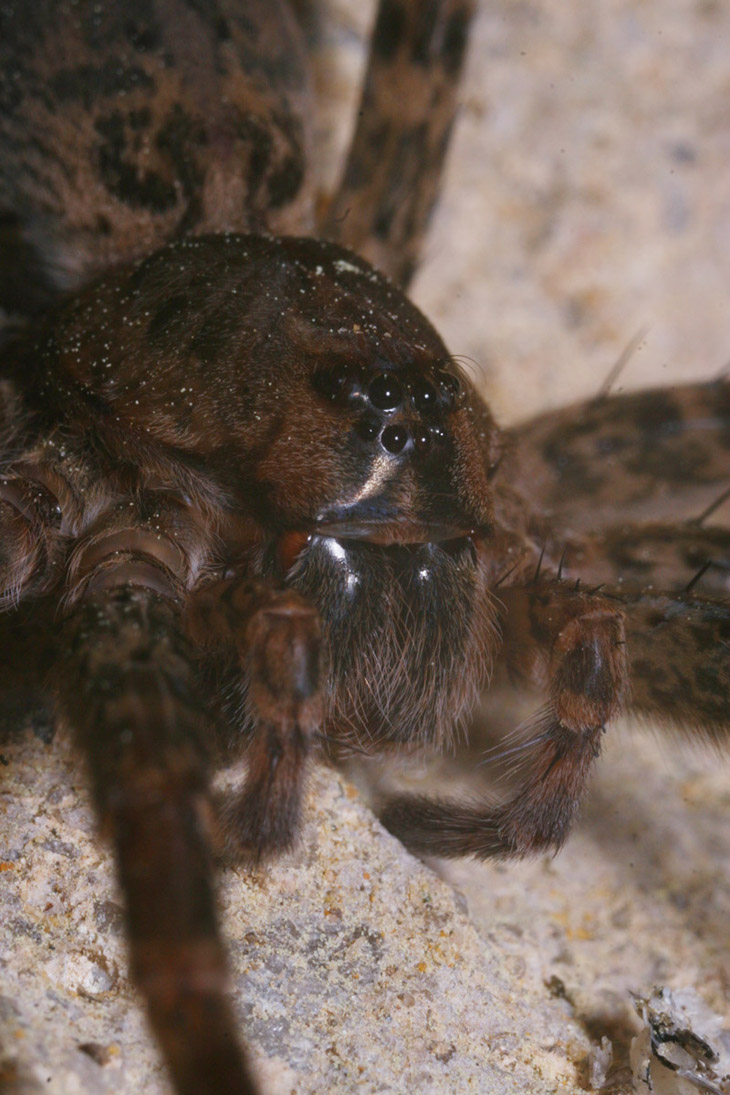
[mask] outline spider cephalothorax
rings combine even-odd
[[[689,387],[664,397],[628,396],[573,409],[578,427],[562,433],[560,416],[547,416],[506,439],[432,327],[394,284],[340,244],[274,233],[310,227],[314,207],[306,157],[300,41],[285,5],[221,1],[205,8],[175,0],[143,8],[48,1],[43,28],[9,8],[0,37],[0,179],[1,305],[20,313],[6,331],[0,361],[0,603],[5,610],[3,686],[25,688],[31,649],[39,663],[33,686],[48,693],[86,755],[98,810],[114,844],[126,906],[132,968],[178,1093],[242,1095],[254,1091],[225,991],[225,957],[217,927],[212,882],[209,776],[219,755],[246,757],[246,785],[216,812],[233,857],[257,864],[295,841],[309,757],[444,745],[488,683],[492,664],[543,689],[545,701],[517,734],[522,783],[506,801],[451,801],[404,795],[383,804],[384,823],[415,851],[506,858],[561,846],[575,815],[607,723],[624,706],[675,721],[687,715],[710,734],[727,731],[729,613],[716,572],[685,573],[688,559],[729,549],[724,531],[654,525],[584,533],[574,514],[597,488],[620,504],[641,497],[661,508],[682,467],[691,490],[711,489],[726,477],[727,381]],[[470,9],[465,0],[381,4],[360,124],[338,202],[358,200],[358,217],[326,218],[330,234],[373,252],[403,281],[410,269],[446,145]],[[652,545],[664,590],[646,592],[625,568],[625,543]],[[586,448],[608,455],[598,482],[583,467]],[[397,111],[399,80],[409,85],[408,111]],[[558,496],[560,473],[572,484],[570,498]]]
[[[174,245],[97,285],[54,316],[49,332],[18,353],[17,374],[34,375],[39,421],[74,410],[75,437],[66,436],[67,450],[95,447],[92,461],[121,495],[131,484],[155,497],[162,489],[177,495],[177,521],[202,527],[212,495],[218,500],[217,533],[225,545],[225,559],[245,560],[254,573],[281,580],[293,565],[288,583],[313,600],[322,616],[330,669],[328,721],[363,746],[388,740],[404,744],[443,739],[475,696],[494,649],[494,613],[473,538],[488,539],[494,515],[489,480],[501,441],[496,427],[430,325],[406,299],[362,260],[334,245],[318,241],[232,236],[205,237]],[[191,588],[210,561],[192,543],[171,579]],[[166,570],[176,570],[162,533],[155,553]],[[108,535],[111,558],[124,546],[121,528]],[[104,541],[93,540],[95,566]]]

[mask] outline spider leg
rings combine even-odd
[[[146,526],[144,496],[108,511],[88,531],[69,561],[71,585],[58,641],[65,653],[55,677],[56,702],[88,760],[99,815],[114,844],[122,889],[125,895],[132,970],[179,1095],[251,1095],[256,1090],[238,1044],[234,1016],[228,999],[226,959],[217,924],[210,849],[211,811],[207,789],[210,724],[197,699],[193,654],[182,628],[181,603],[195,556],[195,517],[185,525],[184,511],[177,512],[177,527],[170,538]],[[198,546],[202,555],[205,544],[200,534]]]
[[[382,819],[388,828],[416,852],[446,856],[472,855],[481,858],[519,856],[562,846],[579,805],[594,761],[599,754],[605,723],[620,710],[627,686],[627,664],[622,611],[604,597],[578,592],[563,582],[540,581],[527,588],[514,587],[499,591],[505,609],[503,654],[510,669],[547,685],[549,701],[524,729],[530,748],[523,755],[527,772],[521,789],[508,801],[501,804],[431,800],[415,796],[397,797],[387,804]]]
[[[320,623],[316,610],[304,597],[292,590],[279,588],[264,580],[235,577],[210,586],[195,595],[190,606],[188,630],[200,646],[225,645],[232,647],[248,681],[247,702],[255,727],[248,753],[248,773],[242,797],[224,808],[222,818],[235,855],[253,863],[290,846],[298,828],[305,766],[312,732],[321,725],[322,713],[319,687]]]
[[[730,591],[730,530],[688,523],[682,526],[656,524],[644,525],[620,525],[594,533],[569,537],[563,546],[558,539],[551,547],[553,557],[561,556],[561,573],[566,580],[579,578],[590,586],[600,583],[616,590],[626,591],[651,589],[680,593],[691,588],[710,596],[726,596]]]
[[[124,583],[83,599],[65,622],[61,639],[68,651],[58,676],[59,703],[89,761],[98,811],[115,844],[121,886],[125,894],[133,976],[147,1003],[149,1017],[180,1095],[241,1095],[255,1091],[237,1043],[234,1019],[227,995],[225,955],[217,927],[208,833],[210,826],[206,787],[205,717],[194,697],[189,651],[180,631],[178,608],[155,590]]]
[[[473,0],[380,0],[357,125],[343,177],[322,229],[324,235],[358,252],[405,288],[416,266],[425,229],[436,197],[457,105],[458,87],[474,5]]]
[[[22,597],[41,592],[49,585],[54,575],[54,564],[58,561],[62,547],[61,516],[56,497],[40,482],[19,471],[11,470],[0,476],[0,610],[15,607]]]
[[[52,709],[52,700],[45,683],[56,654],[52,629],[48,627],[48,620],[53,617],[54,606],[42,600],[24,605],[13,611],[0,612],[0,743],[13,740],[30,726],[42,740],[50,741],[53,735],[55,722]]]
[[[635,712],[683,732],[693,731],[727,750],[730,740],[730,603],[699,596],[693,593],[645,593],[611,595],[624,611],[631,680],[630,708]]]
[[[633,518],[676,521],[697,518],[730,484],[728,441],[730,434],[730,382],[725,380],[605,397],[549,413],[526,422],[515,431],[517,450],[517,478],[535,504],[549,514],[556,514],[564,525],[576,528],[596,528]]]
[[[64,537],[69,531],[69,500],[58,479],[33,450],[33,443],[25,434],[25,415],[20,400],[9,380],[0,381],[0,610],[16,607],[22,597],[38,594],[49,587],[55,575],[55,566],[62,556]]]

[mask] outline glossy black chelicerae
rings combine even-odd
[[[184,0],[110,5],[48,0],[33,7],[3,8],[0,26],[0,301],[6,313],[0,376],[0,576],[8,693],[44,689],[86,755],[99,812],[117,853],[134,972],[178,1093],[237,1095],[254,1090],[229,1006],[211,879],[209,776],[220,755],[245,754],[248,772],[242,794],[219,810],[232,856],[254,864],[289,846],[296,836],[307,761],[312,756],[444,746],[487,685],[494,662],[544,688],[545,702],[525,729],[523,785],[499,805],[400,796],[384,805],[383,821],[417,852],[509,857],[560,846],[568,832],[609,719],[624,707],[676,721],[690,718],[710,735],[727,731],[729,621],[723,571],[701,565],[729,547],[723,530],[657,524],[586,531],[574,517],[590,495],[620,508],[641,499],[656,503],[668,482],[710,489],[727,477],[727,382],[657,394],[604,399],[504,435],[431,326],[396,286],[348,247],[363,251],[403,284],[413,266],[445,151],[470,12],[467,0],[381,4],[360,118],[343,183],[317,238],[309,163],[308,77],[298,26],[285,4],[221,0],[204,8]],[[648,594],[631,551],[649,543],[661,585]]]

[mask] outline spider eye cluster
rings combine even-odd
[[[333,403],[361,411],[354,428],[361,439],[368,442],[378,439],[383,450],[392,455],[397,455],[412,447],[419,452],[424,452],[447,436],[442,419],[459,404],[464,393],[459,377],[441,366],[430,371],[427,376],[407,367],[397,372],[386,366],[367,371],[360,366],[336,361],[319,368],[313,374],[312,383],[316,392]]]
[[[395,409],[402,403],[403,393],[400,383],[394,374],[387,372],[382,372],[369,384],[368,393],[371,404],[378,409],[386,411]]]

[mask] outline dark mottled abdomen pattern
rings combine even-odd
[[[101,270],[151,251],[175,236],[215,231],[300,231],[310,224],[310,195],[306,185],[308,90],[307,72],[297,26],[278,0],[250,0],[244,5],[218,0],[202,5],[183,0],[98,5],[85,0],[73,5],[46,0],[36,4],[7,7],[0,14],[0,307],[24,313],[47,304],[59,290],[74,289]]]

